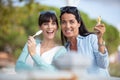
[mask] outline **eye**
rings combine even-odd
[[[56,22],[52,22],[52,25],[56,25]]]
[[[66,24],[66,21],[62,20],[61,23],[62,24]]]
[[[70,24],[74,24],[75,22],[72,20],[70,20]]]
[[[48,25],[48,23],[46,22],[44,23],[42,24],[44,25]]]

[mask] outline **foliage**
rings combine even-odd
[[[60,12],[58,8],[52,7],[47,6],[39,4],[40,3],[35,3],[34,0],[15,0],[21,2],[25,1],[26,4],[25,5],[20,7],[11,5],[14,3],[11,1],[16,1],[14,0],[0,0],[0,34],[0,51],[3,51],[7,49],[5,48],[9,49],[6,51],[13,53],[13,54],[16,60],[20,54],[22,49],[24,45],[27,40],[27,38],[29,35],[33,35],[39,28],[38,23],[38,17],[40,12],[46,10],[53,10],[55,11],[59,21],[59,18]],[[116,51],[118,46],[120,43],[120,33],[114,26],[110,25],[103,21],[102,21],[106,26],[106,32],[104,36],[105,42],[106,40],[106,45],[110,54]],[[88,15],[81,11],[80,13],[83,19],[85,24],[87,27],[89,31],[93,31],[93,28],[96,24],[96,20],[94,19],[90,19]],[[115,76],[119,76],[120,78],[119,71],[119,67],[117,66],[120,66],[119,64],[111,64],[110,67],[110,71],[111,75]],[[59,44],[61,42],[60,39],[60,27],[56,36],[56,40]],[[5,4],[6,3],[8,4]]]
[[[38,23],[38,17],[40,12],[46,10],[52,10],[56,11],[56,14],[59,20],[59,18],[60,12],[58,8],[52,7],[47,6],[39,4],[40,3],[35,3],[34,0],[16,0],[22,2],[22,1],[26,1],[26,3],[25,5],[20,7],[12,5],[12,1],[10,0],[8,0],[8,4],[3,4],[4,0],[0,0],[0,10],[1,8],[0,15],[0,51],[2,51],[6,48],[5,47],[9,45],[13,53],[16,57],[16,59],[19,55],[16,54],[20,54],[21,51],[24,45],[27,40],[27,38],[29,35],[33,35],[39,28]],[[120,44],[119,40],[120,41],[119,31],[113,26],[106,23],[107,22],[102,21],[106,26],[106,32],[104,38],[106,42],[106,45],[110,54],[117,50],[117,46]],[[95,26],[96,22],[96,20],[92,19],[90,19],[88,15],[81,11],[80,13],[89,31],[93,31],[93,27]],[[61,32],[60,28],[56,37],[56,39],[60,44],[60,30]]]

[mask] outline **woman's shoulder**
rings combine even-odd
[[[62,45],[56,45],[57,52],[61,52],[66,51],[66,48]]]
[[[87,38],[93,38],[97,37],[97,35],[93,33],[89,34],[85,36],[78,35],[78,39],[79,38],[85,39],[84,38],[86,39]]]
[[[86,36],[86,38],[90,38],[93,39],[97,38],[97,35],[95,34],[88,34],[90,35]]]
[[[88,42],[89,41],[92,43],[96,42],[97,40],[98,42],[98,39],[96,34],[90,34],[86,37]]]
[[[65,47],[61,45],[57,45],[56,47],[60,49],[58,50],[67,49]]]
[[[58,45],[60,46],[56,46],[59,48],[56,53],[54,57],[54,59],[58,57],[67,53],[67,51],[65,47],[61,45],[62,46]]]

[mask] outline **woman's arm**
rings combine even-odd
[[[41,70],[50,71],[55,71],[56,69],[53,65],[46,63],[37,53],[33,55],[32,54],[32,58],[35,63],[37,68]]]
[[[33,68],[33,67],[27,64],[26,61],[27,58],[29,54],[28,52],[27,45],[26,43],[25,45],[22,52],[21,53],[21,54],[18,59],[15,66],[15,71],[17,72],[27,70],[32,70]]]
[[[29,71],[38,69],[43,70],[54,70],[55,69],[54,66],[51,65],[44,62],[39,56],[40,55],[35,54],[32,56],[31,57],[37,66],[35,67],[33,67],[27,64],[26,61],[27,58],[29,54],[27,46],[27,44],[26,44],[23,49],[23,50],[16,63],[15,70],[17,72],[25,71]]]
[[[99,52],[99,47],[98,40],[97,36],[93,36],[92,40],[93,38],[92,42],[93,41],[92,43],[93,47],[93,51],[97,65],[102,68],[107,68],[109,64],[108,53],[108,52],[105,46],[104,47],[104,52],[103,54],[100,50]]]
[[[58,50],[53,59],[54,60],[61,56],[66,54],[67,52],[66,48],[64,46],[60,46],[62,47]]]
[[[40,58],[38,54],[36,54],[32,56],[33,59],[36,64],[37,65],[39,69],[49,71],[53,71],[57,70],[53,64],[48,64],[43,60]],[[54,57],[53,56],[53,60],[60,56],[65,54],[66,53],[66,49],[63,47],[61,47],[56,53]]]
[[[105,25],[103,24],[99,24],[101,23],[97,24],[94,28],[94,30],[97,30],[96,34],[98,39],[99,52],[100,51],[103,55],[105,53],[104,50],[105,52],[105,47],[103,43],[104,43],[103,37],[106,30]]]

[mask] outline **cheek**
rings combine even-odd
[[[65,28],[65,26],[61,26],[61,29],[64,30]]]
[[[79,27],[74,27],[74,31],[73,34],[75,35],[79,34]]]
[[[46,29],[44,28],[46,27],[42,26],[39,28],[44,31]]]
[[[76,26],[74,26],[74,28],[77,32],[79,30],[80,24],[76,24]]]
[[[76,27],[74,31],[76,33],[80,32],[79,31],[79,27]]]
[[[54,29],[55,29],[56,32],[58,29],[57,25]]]
[[[57,32],[57,28],[55,31],[55,35]]]

